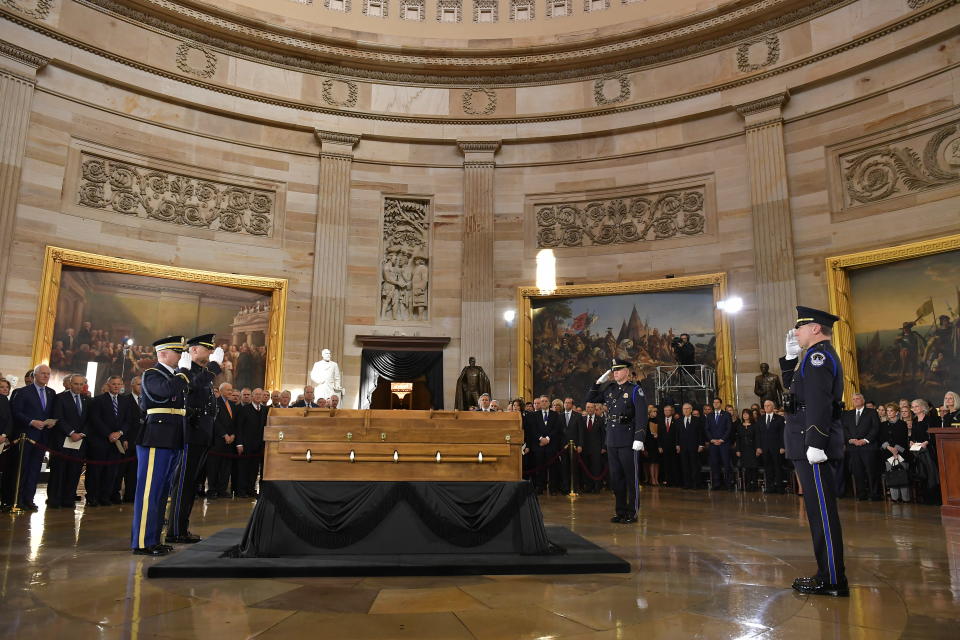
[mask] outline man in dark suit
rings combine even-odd
[[[667,485],[672,487],[683,486],[680,461],[677,447],[679,443],[678,438],[680,430],[679,425],[680,421],[672,404],[666,404],[663,409],[663,416],[658,419],[658,451],[661,455],[661,478],[666,481]]]
[[[732,469],[730,453],[730,443],[732,439],[732,423],[729,414],[723,410],[721,401],[719,410],[714,406],[704,405],[705,419],[705,428],[708,440],[708,451],[712,489],[720,489],[725,487],[733,490],[735,486],[732,475]]]
[[[33,371],[33,382],[30,386],[22,388],[14,397],[12,411],[18,432],[44,446],[49,446],[51,429],[55,423],[56,392],[46,386],[52,373],[48,365],[38,365]],[[24,450],[20,483],[20,491],[16,502],[21,508],[32,511],[39,510],[34,500],[45,451],[28,443]]]
[[[313,386],[305,386],[303,392],[303,398],[289,406],[296,408],[314,408],[318,406],[315,402],[315,391]]]
[[[571,477],[580,478],[579,469],[571,465],[571,452],[568,448],[571,442],[574,449],[581,447],[582,441],[580,437],[583,427],[583,416],[574,411],[574,401],[572,397],[566,397],[564,401],[564,410],[560,415],[563,426],[563,435],[558,450],[564,450],[561,459],[561,469],[556,480],[557,484],[551,488],[567,495],[571,489]],[[577,465],[575,459],[573,464]]]
[[[87,430],[90,411],[89,400],[82,395],[83,388],[86,383],[86,378],[79,374],[72,374],[65,377],[63,381],[66,389],[57,395],[55,412],[58,422],[50,431],[50,448],[60,455],[51,455],[50,464],[50,474],[47,485],[47,507],[52,508],[63,508],[74,509],[76,492],[83,466],[82,460],[87,448],[83,442]],[[81,444],[77,449],[65,446],[65,441]]]
[[[0,446],[5,447],[5,451],[0,457],[0,512],[7,512],[12,506],[16,482],[16,460],[15,449],[11,444],[16,438],[16,431],[9,400],[6,396],[0,394]]]
[[[87,458],[92,463],[87,465],[86,482],[86,505],[90,507],[111,505],[114,484],[118,468],[117,461],[126,456],[125,452],[121,451],[122,444],[136,428],[140,415],[128,402],[121,402],[122,378],[118,376],[112,376],[107,379],[107,392],[95,397],[91,403],[89,427],[85,441],[87,448]],[[97,462],[114,464],[96,464]]]
[[[852,399],[854,408],[843,412],[841,420],[853,475],[855,479],[856,497],[860,500],[871,499],[877,501],[881,500],[879,458],[880,428],[879,415],[875,409],[866,408],[863,395],[857,392]]]
[[[217,401],[217,410],[214,425],[213,443],[207,461],[207,478],[208,484],[207,499],[214,499],[224,497],[229,497],[228,484],[231,474],[232,460],[229,456],[236,454],[237,418],[239,407],[229,400],[234,392],[231,383],[224,382],[219,387],[219,397]]]
[[[693,409],[691,403],[683,403],[682,408],[682,414],[679,421],[675,450],[680,460],[683,489],[695,489],[699,487],[700,459],[700,454],[705,448],[707,439],[702,416],[693,416]]]
[[[131,431],[124,434],[122,443],[127,452],[124,457],[134,459],[121,463],[118,468],[111,498],[112,502],[132,503],[135,497],[137,472],[136,447],[143,425],[145,416],[140,408],[141,378],[137,376],[131,379],[129,393],[121,395],[120,401],[130,406],[128,410],[130,414],[136,416],[131,425]]]
[[[246,498],[257,497],[256,482],[260,467],[260,460],[258,456],[262,454],[264,445],[263,433],[267,417],[267,407],[263,405],[262,389],[257,388],[252,391],[250,404],[242,406],[238,413],[237,421],[238,441],[236,448],[238,454],[245,457],[240,459],[238,467],[237,497]]]
[[[785,423],[784,418],[775,412],[775,403],[771,400],[765,400],[758,427],[759,434],[758,443],[758,455],[762,456],[764,469],[765,493],[784,493],[783,481],[784,477],[784,429]]]
[[[542,494],[546,487],[548,474],[552,475],[559,473],[560,466],[556,464],[547,467],[555,456],[559,446],[559,442],[563,437],[563,423],[559,414],[549,409],[550,401],[546,395],[535,399],[535,411],[524,417],[525,424],[524,428],[527,445],[530,450],[531,461],[530,468],[536,470],[532,478],[537,491]]]
[[[597,404],[592,402],[587,402],[585,406],[585,416],[582,416],[577,450],[590,474],[582,473],[582,490],[592,493],[596,493],[602,488],[603,480],[599,479],[603,469],[605,446],[605,423],[603,418],[597,415]]]
[[[89,345],[93,343],[92,336],[92,324],[88,320],[82,323],[80,331],[77,334],[77,343],[81,345],[85,344]]]

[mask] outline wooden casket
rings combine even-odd
[[[263,480],[324,481],[436,481],[452,482],[473,481],[518,481],[522,479],[522,455],[523,435],[520,412],[484,413],[480,412],[388,410],[300,409],[271,409],[264,435],[265,442]]]

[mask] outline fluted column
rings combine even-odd
[[[353,151],[361,136],[317,130],[316,135],[321,147],[317,218],[308,344],[308,366],[319,359],[323,348],[331,349],[335,359],[342,362],[344,343],[344,322],[347,281],[347,251]]]
[[[470,356],[476,357],[478,364],[491,372],[494,364],[494,266],[493,259],[494,237],[494,173],[495,165],[494,156],[500,145],[500,140],[458,140],[458,145],[464,156],[464,209],[461,290],[461,360],[464,365]]]
[[[783,352],[785,331],[795,322],[796,279],[790,208],[783,137],[782,107],[790,96],[786,92],[738,106],[737,110],[744,118],[750,185],[760,356],[762,362],[775,363]]]
[[[3,319],[6,282],[8,275],[13,242],[13,232],[32,101],[38,71],[48,63],[48,59],[1,40],[0,41],[0,184],[0,324]]]

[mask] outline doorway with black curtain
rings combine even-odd
[[[360,409],[388,409],[397,408],[426,410],[431,409],[443,409],[443,350],[429,351],[420,350],[410,351],[392,349],[388,350],[364,348],[361,353]],[[391,382],[413,383],[410,394],[401,400],[391,389]]]

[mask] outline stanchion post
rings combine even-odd
[[[20,438],[20,449],[18,455],[17,474],[16,478],[14,502],[10,512],[13,515],[19,515],[25,511],[19,506],[20,489],[22,473],[24,451],[26,444],[26,436],[24,433]]]
[[[570,483],[570,489],[568,495],[571,498],[575,498],[579,495],[575,491],[574,477],[575,473],[575,443],[571,439],[568,444],[568,449],[570,473],[569,481]]]

